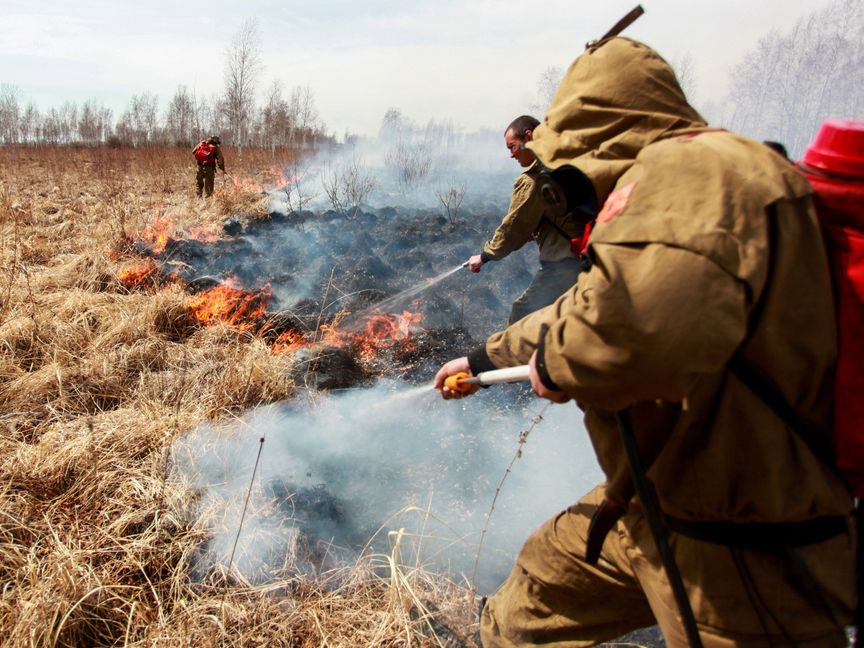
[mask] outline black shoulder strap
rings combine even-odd
[[[762,399],[808,446],[813,453],[830,466],[835,466],[834,455],[830,439],[807,424],[788,402],[776,386],[747,361],[743,354],[743,350],[751,338],[760,321],[766,298],[766,293],[771,289],[775,257],[777,246],[777,215],[776,206],[772,204],[767,209],[766,220],[769,260],[765,287],[750,316],[747,335],[727,365],[731,372],[754,393]]]
[[[807,445],[816,456],[830,466],[834,466],[835,462],[833,450],[829,438],[810,427],[790,405],[777,388],[762,375],[742,356],[740,352],[736,352],[727,365],[730,371],[745,385],[773,410]]]
[[[552,226],[561,236],[569,242],[576,236],[579,234],[568,235],[561,227],[545,215],[545,214],[541,216],[541,220]]]

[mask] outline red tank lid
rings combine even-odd
[[[864,178],[864,121],[847,119],[829,119],[824,122],[817,134],[806,150],[802,159],[803,164],[812,169],[832,174],[838,174],[855,178]]]

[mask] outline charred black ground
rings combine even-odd
[[[467,210],[455,223],[434,210],[383,208],[358,212],[352,219],[332,211],[314,212],[271,213],[269,218],[241,224],[232,219],[225,228],[234,234],[208,245],[194,240],[171,240],[158,257],[164,268],[179,275],[191,293],[211,288],[232,275],[238,277],[246,289],[253,291],[269,285],[274,294],[270,306],[274,332],[279,333],[293,326],[309,333],[332,320],[338,313],[357,313],[466,261],[470,255],[478,252],[501,218],[502,212],[492,208]],[[536,262],[528,250],[498,263],[489,263],[480,274],[471,273],[467,268],[402,303],[392,305],[395,312],[406,310],[423,314],[421,326],[429,332],[430,342],[419,341],[423,351],[434,356],[436,361],[500,328],[505,323],[512,300],[529,284]]]

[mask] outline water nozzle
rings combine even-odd
[[[464,393],[471,391],[473,385],[486,386],[496,384],[519,382],[529,379],[530,368],[528,364],[507,368],[482,372],[475,377],[466,372],[462,372],[449,376],[445,379],[444,386],[453,391]]]
[[[447,377],[444,382],[444,386],[453,391],[464,393],[470,391],[472,385],[477,383],[477,379],[471,377],[469,373],[465,372],[460,372],[458,373]]]

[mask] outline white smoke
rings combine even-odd
[[[498,484],[518,447],[519,432],[528,429],[545,402],[525,395],[524,386],[496,386],[462,401],[444,401],[430,388],[411,388],[400,382],[382,381],[370,389],[308,395],[301,399],[251,410],[233,425],[198,427],[177,442],[173,450],[174,477],[187,480],[200,496],[191,515],[207,517],[213,533],[199,569],[229,564],[262,437],[261,455],[232,566],[250,580],[265,580],[283,568],[306,573],[355,557],[369,543],[367,550],[388,551],[386,529],[405,528],[414,539],[417,562],[470,580],[481,534]],[[577,408],[571,404],[550,407],[533,429],[498,498],[479,561],[477,584],[481,592],[492,590],[505,577],[524,538],[545,519],[570,504],[601,478]]]
[[[500,209],[505,208],[513,180],[520,170],[510,158],[504,144],[503,132],[487,130],[470,133],[456,130],[453,125],[431,123],[422,128],[404,120],[397,128],[383,131],[375,138],[355,138],[346,144],[320,151],[316,156],[285,165],[284,176],[292,181],[286,186],[271,192],[270,210],[285,213],[302,209],[322,211],[333,207],[325,185],[340,184],[342,179],[350,176],[355,180],[367,180],[372,184],[367,194],[363,192],[363,204],[369,208],[396,207],[442,209],[442,198],[452,190],[464,195],[462,207],[476,206],[491,199],[497,201]]]

